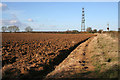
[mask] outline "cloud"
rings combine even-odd
[[[2,25],[6,25],[7,26],[16,24],[18,22],[15,20],[2,20],[1,19]]]
[[[49,25],[49,27],[57,27],[57,25]]]
[[[8,7],[7,4],[0,3],[0,10],[5,11],[10,9]]]
[[[10,23],[13,24],[17,23],[17,20],[10,20]]]
[[[33,22],[33,19],[29,19],[26,21]]]
[[[1,3],[0,4],[0,11],[6,11],[8,12],[3,16],[7,15],[6,14],[9,15],[8,18],[4,18],[4,17],[1,19],[0,20],[0,28],[3,26],[8,26],[6,27],[14,25],[19,27],[21,29],[19,30],[24,30],[25,27],[29,25],[28,24],[21,22],[17,16],[19,16],[13,12],[8,8],[7,4]]]
[[[13,25],[23,28],[21,27],[26,27],[27,25],[23,23],[22,23],[18,20],[0,20],[1,23],[2,21],[2,26],[9,26]]]
[[[27,26],[27,24],[21,22],[15,14],[12,14],[8,13],[11,15],[11,19],[7,20],[9,19],[3,19],[2,22],[3,27],[4,26],[8,26],[13,25],[23,28]]]
[[[10,19],[2,19],[0,22],[2,22],[2,25],[5,26],[15,25],[19,27],[23,27],[27,25],[23,23],[22,23],[15,14],[13,14],[7,13],[11,15]]]

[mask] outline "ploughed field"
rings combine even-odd
[[[30,77],[38,77],[35,75],[39,75],[39,77],[43,77],[44,76],[50,71],[55,68],[55,66],[59,64],[75,47],[76,46],[81,42],[85,40],[90,37],[95,36],[92,34],[63,34],[39,33],[3,33],[2,36],[2,60],[3,74],[3,78],[13,77],[14,78],[29,76]],[[11,74],[13,75],[10,75]],[[18,77],[15,77],[16,76]]]

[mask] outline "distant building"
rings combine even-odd
[[[108,32],[109,31],[109,27],[107,27]]]
[[[109,23],[106,25],[108,26],[107,29],[109,32]]]

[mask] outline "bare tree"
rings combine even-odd
[[[25,31],[28,32],[32,32],[33,29],[29,26],[25,28]]]
[[[12,32],[12,27],[10,25],[8,28],[9,33],[10,32]]]
[[[6,32],[7,31],[7,27],[5,26],[4,26],[0,29],[2,29],[2,32]]]
[[[90,27],[89,27],[85,30],[90,33],[92,32],[92,28]]]
[[[19,27],[15,26],[9,26],[8,28],[9,32],[15,32],[19,31]]]
[[[15,33],[16,32],[18,32],[20,30],[19,27],[16,27]]]

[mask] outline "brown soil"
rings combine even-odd
[[[2,68],[3,80],[7,79],[12,80],[16,80],[22,79],[20,80],[26,79],[33,80],[33,78],[37,80],[39,78],[44,78],[47,74],[53,70],[54,70],[55,66],[56,66],[64,60],[70,53],[73,50],[82,42],[83,42],[90,37],[95,36],[92,34],[56,34],[30,33],[3,33],[2,36]],[[86,69],[89,67],[88,69],[90,69],[89,65],[85,66],[82,67]],[[82,60],[86,61],[87,57],[82,58],[84,59]],[[79,53],[82,55],[80,56],[84,56],[83,53]]]

